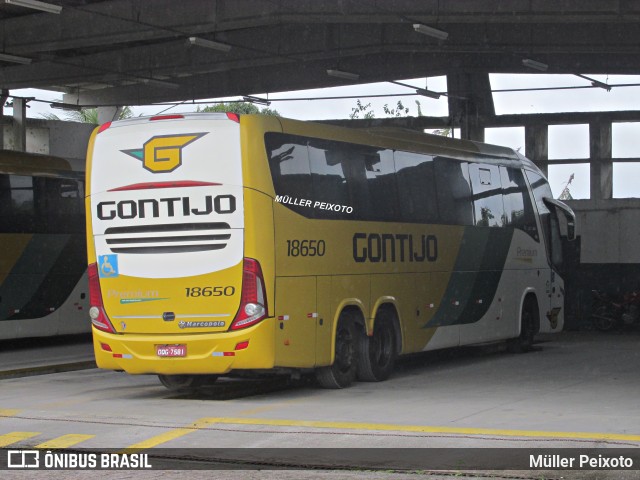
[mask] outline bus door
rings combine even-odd
[[[556,329],[559,323],[562,325],[560,313],[563,312],[565,294],[563,281],[559,274],[563,268],[563,256],[560,226],[560,214],[564,214],[567,225],[567,236],[569,240],[573,240],[575,236],[575,216],[572,210],[563,203],[548,197],[544,197],[543,201],[548,210],[548,214],[541,216],[541,220],[548,223],[542,227],[544,234],[548,237],[547,242],[549,253],[549,258],[551,262],[550,278],[547,284],[547,290],[550,300],[550,311],[548,316],[551,328]]]
[[[545,279],[545,300],[542,304],[541,319],[546,316],[549,327],[541,325],[541,331],[555,330],[562,327],[562,313],[564,302],[564,285],[559,273],[562,267],[562,249],[558,213],[563,213],[567,219],[568,231],[568,237],[572,240],[574,233],[575,217],[572,210],[562,202],[553,199],[551,189],[546,179],[540,174],[527,170],[526,174],[531,186],[539,216],[544,243],[550,268],[546,270],[549,276]]]

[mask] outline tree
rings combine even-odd
[[[61,118],[57,115],[52,113],[48,114],[41,114],[42,117],[48,120],[60,120],[73,121],[83,123],[88,123],[98,125],[98,108],[87,108],[79,111],[69,111],[65,112],[65,118]],[[133,111],[128,105],[122,108],[117,120],[120,120],[133,117]]]
[[[356,102],[356,107],[354,107],[349,115],[350,120],[362,118],[365,119],[371,119],[376,118],[374,110],[372,108],[371,103],[363,104],[359,98]],[[390,108],[388,104],[383,105],[383,110],[387,117],[396,117],[394,118],[409,116],[410,108],[405,106],[400,99],[397,103],[395,108]],[[417,116],[420,117],[424,116],[422,111],[420,101],[415,100],[418,112]]]
[[[359,98],[356,103],[356,107],[352,108],[352,112],[348,115],[351,120],[360,118],[361,113],[363,119],[370,119],[375,118],[375,114],[373,110],[371,110],[371,103],[363,105]]]
[[[279,114],[276,109],[263,108],[261,109],[252,103],[248,102],[230,102],[228,103],[220,103],[202,108],[198,107],[196,111],[199,112],[205,112],[209,113],[216,112],[228,112],[240,114],[257,114],[279,116]]]

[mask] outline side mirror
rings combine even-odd
[[[543,200],[547,207],[563,214],[566,219],[567,225],[567,239],[571,241],[575,240],[576,236],[575,218],[575,214],[569,206],[562,202],[558,200],[544,196]]]

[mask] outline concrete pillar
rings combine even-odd
[[[13,135],[14,145],[13,149],[17,151],[26,152],[26,100],[22,98],[13,98]]]
[[[4,106],[7,100],[9,95],[9,91],[3,88],[0,92],[0,149],[4,149]]]
[[[100,125],[107,122],[117,120],[119,116],[122,111],[122,107],[108,106],[99,106],[98,109],[98,122]]]
[[[612,199],[612,173],[613,169],[612,158],[612,122],[594,122],[589,124],[590,148],[590,195],[591,199],[597,200]]]
[[[548,175],[548,125],[532,125],[530,126],[525,126],[525,156],[534,162],[547,177]]]
[[[481,124],[477,116],[469,116],[468,114],[463,116],[463,120],[461,124],[461,138],[467,140],[471,140],[481,142],[485,142],[485,130],[484,125]]]

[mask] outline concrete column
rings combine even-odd
[[[4,149],[4,106],[7,100],[10,92],[6,89],[2,89],[0,92],[0,149]]]
[[[612,172],[613,168],[612,159],[612,122],[594,122],[589,124],[590,148],[590,195],[591,199],[597,200],[612,199]]]
[[[13,149],[17,151],[26,152],[26,100],[22,98],[13,98],[13,135],[14,145]]]
[[[548,125],[532,125],[530,126],[525,126],[525,156],[534,162],[547,177],[548,175]]]
[[[122,107],[108,106],[99,106],[98,109],[98,122],[100,125],[107,122],[117,120],[122,110]]]
[[[474,116],[464,115],[463,120],[461,124],[461,138],[467,140],[471,140],[481,142],[485,142],[485,130],[484,125],[481,124],[478,117]]]

